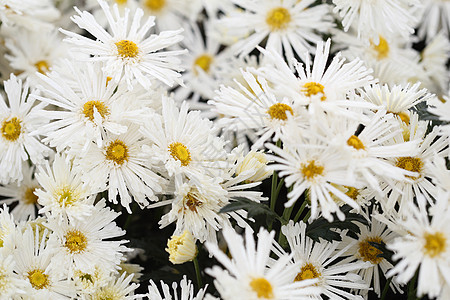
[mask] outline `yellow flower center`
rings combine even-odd
[[[301,164],[301,171],[303,175],[307,180],[311,181],[317,176],[319,176],[323,174],[324,168],[323,166],[317,165],[315,164],[315,160],[311,160],[313,161],[309,161],[308,164]]]
[[[294,280],[296,282],[304,280],[311,279],[320,278],[321,276],[321,274],[313,264],[309,263],[308,263],[303,266],[302,267],[300,271],[297,275]]]
[[[325,101],[326,99],[326,97],[324,91],[324,87],[322,84],[314,82],[307,82],[309,83],[305,83],[301,91],[308,97],[320,93],[324,96],[321,97],[321,101]]]
[[[64,245],[68,249],[70,253],[78,253],[82,252],[86,249],[87,245],[88,242],[86,237],[83,233],[78,230],[71,230],[66,233],[65,238],[66,241]]]
[[[204,54],[200,56],[196,58],[196,59],[194,62],[194,68],[193,70],[195,75],[198,75],[198,73],[196,69],[197,66],[207,73],[208,72],[213,61],[213,57],[207,54]]]
[[[347,140],[347,144],[352,147],[358,150],[364,150],[365,148],[364,144],[362,142],[357,136],[353,135]]]
[[[354,200],[356,200],[360,193],[358,189],[353,187],[347,186],[343,186],[348,189],[347,190],[345,193],[347,196]]]
[[[382,37],[380,35],[379,39],[379,43],[380,44],[376,45],[371,41],[371,45],[374,50],[376,51],[377,55],[377,59],[380,60],[384,59],[384,58],[388,57],[390,49],[388,42]]]
[[[89,101],[84,104],[83,107],[83,114],[91,121],[95,120],[94,119],[94,107],[98,112],[101,116],[103,118],[109,114],[109,110],[107,106],[102,102],[101,101],[93,100],[94,101]]]
[[[27,276],[29,280],[29,281],[34,289],[41,289],[46,288],[49,284],[48,274],[44,274],[44,271],[40,269],[34,269],[36,270],[29,271]]]
[[[74,204],[78,199],[79,198],[74,188],[68,185],[67,185],[58,189],[55,196],[57,200],[61,206],[70,206]]]
[[[120,41],[115,43],[116,47],[117,47],[118,55],[122,57],[123,58],[132,58],[136,57],[139,53],[139,49],[135,43],[131,41],[127,40],[122,40]]]
[[[3,137],[7,140],[12,142],[17,140],[19,137],[22,131],[21,120],[16,117],[14,117],[9,120],[5,119],[2,123],[1,132]]]
[[[34,194],[36,187],[31,187],[26,189],[23,198],[23,202],[26,204],[33,205],[37,203],[38,201],[38,196]]]
[[[446,238],[443,233],[439,232],[437,232],[433,234],[429,233],[425,233],[424,236],[425,240],[424,251],[427,255],[433,258],[440,255],[442,253],[446,250]]]
[[[285,8],[283,7],[279,7],[273,9],[269,11],[266,17],[266,22],[272,31],[283,30],[281,29],[286,29],[288,25],[291,21],[291,15],[289,11]]]
[[[369,237],[360,242],[358,251],[363,261],[369,261],[374,264],[379,264],[383,259],[382,257],[378,257],[378,255],[382,254],[383,252],[375,247],[369,244],[369,242],[380,243],[384,242],[383,241],[380,237],[376,236],[378,237]]]
[[[291,113],[292,116],[293,114],[293,110],[289,105],[281,103],[277,103],[273,105],[272,105],[267,112],[270,116],[273,119],[284,120],[282,121],[287,120],[287,115],[286,113],[287,111]]]
[[[116,3],[120,5],[126,4],[127,2],[127,0],[115,0]]]
[[[401,157],[397,159],[396,166],[405,170],[413,172],[421,173],[424,164],[422,160],[420,158],[414,157]],[[406,176],[409,178],[413,179],[417,179],[421,176],[419,175],[418,177],[410,176]]]
[[[43,60],[42,60],[35,63],[35,67],[37,68],[38,72],[45,75],[49,70],[49,66],[47,62]]]
[[[407,125],[409,125],[410,121],[410,118],[406,112],[401,112],[399,113],[392,113],[396,116],[399,117],[401,121],[402,121]]]
[[[173,158],[180,161],[182,166],[188,166],[192,159],[191,158],[190,152],[184,144],[177,142],[169,145],[169,151]]]
[[[86,273],[82,274],[79,278],[82,279],[80,280],[85,282],[88,281],[91,283],[95,282],[94,281],[93,276],[91,274]]]
[[[199,200],[193,195],[190,193],[188,193],[185,198],[185,204],[190,211],[197,213],[197,207],[201,207],[203,204],[203,202]]]
[[[257,278],[253,279],[250,283],[250,286],[253,290],[257,294],[258,298],[272,299],[274,297],[272,285],[270,283],[267,279],[260,277],[262,278]]]
[[[119,165],[122,165],[126,160],[127,162],[129,157],[128,148],[123,141],[116,139],[115,141],[111,142],[108,146],[106,150],[106,159],[110,160],[114,162]]]
[[[145,6],[149,9],[153,11],[159,11],[163,9],[166,4],[166,0],[146,0],[145,2]]]

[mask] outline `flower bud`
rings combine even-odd
[[[169,259],[173,264],[181,264],[188,261],[192,261],[196,257],[197,253],[197,248],[195,244],[195,239],[189,231],[185,230],[182,235],[178,236],[173,236],[169,239],[167,244],[168,248],[164,249],[170,254]]]

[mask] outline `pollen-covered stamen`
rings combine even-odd
[[[250,286],[255,293],[257,294],[258,298],[271,299],[274,297],[273,293],[273,289],[271,283],[266,279],[262,277],[258,278],[254,278],[250,283]]]
[[[356,135],[352,135],[347,141],[347,144],[352,147],[358,150],[364,150],[365,148],[364,144],[362,142]]]
[[[129,152],[128,148],[124,142],[120,140],[116,139],[115,141],[109,143],[109,144],[106,149],[106,159],[107,159],[114,162],[119,165],[121,165],[126,161],[128,161],[129,155],[128,150]]]
[[[49,284],[50,283],[48,278],[49,276],[43,272],[45,271],[40,269],[35,269],[28,272],[28,279],[34,289],[41,289],[46,288]]]
[[[12,117],[14,118],[3,120],[1,130],[2,136],[7,140],[12,142],[16,141],[19,137],[22,131],[22,129],[21,120],[16,117]]]
[[[377,59],[380,60],[384,59],[384,58],[388,57],[390,50],[389,44],[388,43],[384,38],[380,36],[379,39],[379,43],[380,44],[376,45],[371,41],[371,45],[374,50],[376,51],[377,55]]]
[[[55,196],[57,200],[61,206],[70,206],[74,204],[78,199],[78,196],[74,188],[68,185],[65,185],[56,190],[55,195]]]
[[[132,58],[136,57],[139,53],[139,49],[137,45],[132,41],[126,40],[122,40],[120,41],[115,43],[116,47],[117,47],[118,55],[122,57],[123,58]]]
[[[308,161],[308,164],[301,164],[301,171],[303,175],[307,180],[311,181],[313,180],[318,176],[322,175],[324,170],[324,167],[320,165],[316,165],[315,160],[310,160],[312,161]]]
[[[392,113],[396,116],[403,122],[407,125],[409,125],[410,121],[410,119],[409,115],[405,112],[402,112],[398,113]]]
[[[94,119],[94,107],[101,116],[103,118],[104,118],[109,114],[109,110],[107,106],[101,101],[95,100],[94,100],[86,102],[83,106],[83,114],[91,121],[95,120]]]
[[[281,29],[286,29],[288,25],[291,21],[291,15],[289,11],[285,8],[283,7],[279,7],[273,9],[269,11],[266,17],[266,22],[272,31],[283,30]]]
[[[182,166],[188,166],[192,159],[191,158],[190,152],[187,147],[184,144],[177,142],[170,144],[168,148],[171,155],[175,160],[179,160],[180,161]]]
[[[156,12],[161,10],[165,7],[166,3],[166,0],[146,0],[145,2],[145,6],[149,9]]]
[[[396,166],[405,170],[413,172],[421,173],[423,168],[424,163],[423,162],[420,158],[416,157],[399,157],[401,158],[397,158]],[[405,176],[412,179],[417,179],[421,176],[419,175],[418,177],[410,176]]]
[[[309,82],[304,84],[302,90],[301,90],[305,95],[305,96],[309,97],[313,95],[316,95],[320,93],[324,96],[321,97],[321,101],[325,101],[326,99],[326,97],[324,91],[324,87],[322,84],[315,82]]]
[[[446,250],[446,245],[447,241],[445,236],[444,234],[440,232],[435,232],[437,233],[425,233],[424,235],[425,243],[423,249],[426,255],[427,255],[433,258],[434,257],[438,256]]]
[[[360,256],[363,261],[369,261],[374,264],[379,264],[383,259],[384,258],[378,256],[383,253],[383,252],[370,244],[370,242],[381,244],[383,241],[380,237],[376,236],[377,237],[369,237],[360,242],[358,252]]]
[[[358,188],[347,186],[343,186],[348,190],[345,193],[347,196],[354,200],[358,200],[357,199],[360,193],[359,189],[356,189]]]
[[[32,205],[33,204],[37,204],[38,200],[38,196],[34,194],[35,191],[37,187],[30,187],[26,189],[24,194],[23,195],[23,202],[26,204]]]
[[[204,203],[196,198],[194,194],[188,193],[185,198],[185,204],[190,211],[197,213],[197,207],[201,207],[203,204]]]
[[[70,253],[80,253],[84,251],[86,249],[88,242],[87,238],[81,231],[77,230],[70,230],[72,231],[68,231],[65,235],[65,241],[66,239],[64,246],[68,249]]]
[[[194,74],[197,75],[198,75],[198,71],[195,69],[198,67],[200,68],[207,73],[209,72],[211,65],[213,61],[213,57],[207,54],[203,54],[196,58],[194,62]]]
[[[272,105],[267,112],[270,116],[273,119],[284,120],[282,121],[287,120],[287,116],[286,112],[289,112],[292,116],[293,114],[293,110],[289,105],[281,103],[277,103],[273,105]]]
[[[44,60],[42,60],[35,63],[35,67],[37,68],[38,72],[45,75],[49,70],[49,64]]]
[[[320,278],[321,276],[321,274],[313,264],[309,263],[308,263],[303,266],[302,267],[300,271],[296,276],[294,280],[296,282],[304,280],[311,279]]]

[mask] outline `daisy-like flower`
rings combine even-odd
[[[444,0],[423,0],[424,9],[421,22],[419,24],[418,35],[422,38],[426,37],[428,41],[434,38],[441,30],[447,37],[450,30],[450,3]]]
[[[178,108],[173,100],[169,98],[164,98],[162,102],[162,116],[155,115],[148,119],[141,131],[143,135],[149,138],[154,144],[146,147],[142,150],[157,160],[163,163],[170,177],[176,174],[184,174],[189,178],[201,177],[205,174],[210,177],[223,177],[224,172],[228,167],[228,163],[226,159],[225,141],[218,137],[218,129],[214,127],[212,122],[201,117],[199,111],[194,111],[188,112],[188,106],[187,102],[183,102],[180,109]]]
[[[162,187],[165,183],[164,178],[154,172],[152,157],[148,154],[141,151],[142,146],[146,143],[136,126],[130,126],[126,134],[118,135],[109,134],[105,137],[103,146],[99,148],[92,142],[83,156],[76,156],[74,162],[77,167],[77,171],[84,173],[84,180],[86,184],[95,187],[105,187],[108,191],[108,200],[117,204],[117,196],[119,195],[121,205],[126,208],[129,213],[131,213],[130,205],[133,199],[143,208],[149,204],[148,200],[153,201],[157,201],[156,193],[161,193],[163,189]]]
[[[354,0],[333,0],[333,4],[335,5],[334,12],[338,12],[342,19],[342,24],[346,32],[353,23],[358,30],[358,37],[369,38],[373,37],[378,38],[379,34],[386,36],[396,33],[401,33],[405,38],[414,33],[414,28],[418,20],[414,14],[414,9],[417,9],[420,4],[419,0],[395,0],[391,1],[383,0],[376,1]]]
[[[232,51],[241,55],[247,55],[260,43],[267,38],[266,48],[275,50],[280,54],[285,53],[288,61],[290,62],[294,60],[294,52],[305,61],[305,52],[310,52],[314,50],[309,43],[315,44],[322,40],[321,36],[317,33],[322,33],[326,32],[333,26],[329,12],[329,6],[322,4],[311,6],[315,0],[305,0],[301,1],[291,0],[258,0],[249,2],[245,0],[234,0],[233,3],[244,9],[236,9],[234,6],[225,12],[225,17],[219,20],[218,26],[222,27],[220,30],[227,39],[237,41],[232,47]]]
[[[0,252],[0,299],[4,300],[9,299],[13,299],[18,296],[26,294],[27,282],[16,274],[14,272],[15,263],[13,255],[4,255]]]
[[[373,287],[375,293],[380,297],[381,292],[380,285],[380,268],[385,277],[387,272],[394,266],[384,258],[380,256],[383,252],[370,244],[370,243],[387,244],[399,235],[388,229],[386,225],[375,219],[371,218],[369,227],[358,223],[357,224],[360,230],[360,234],[357,234],[357,244],[354,243],[354,239],[348,236],[344,236],[341,245],[353,245],[342,255],[350,255],[349,257],[342,260],[341,263],[348,263],[356,260],[361,261],[370,262],[371,266],[367,268],[357,270],[357,274],[361,276],[366,283]],[[396,281],[391,281],[390,286],[392,290],[401,292],[399,285]],[[360,293],[367,298],[368,290],[360,290]]]
[[[295,282],[302,282],[308,279],[317,279],[316,285],[320,290],[320,295],[312,297],[312,299],[324,299],[323,296],[328,297],[325,299],[363,299],[360,297],[352,294],[342,289],[345,288],[367,290],[370,286],[358,275],[349,272],[356,271],[369,267],[368,263],[363,261],[346,263],[340,261],[336,262],[338,258],[342,257],[344,252],[353,245],[349,243],[343,250],[337,250],[339,244],[335,241],[331,243],[326,241],[316,242],[306,236],[306,224],[302,222],[294,224],[292,220],[288,224],[282,227],[282,232],[286,237],[293,255],[296,268]],[[283,254],[284,250],[281,250],[278,255]]]
[[[430,211],[431,219],[430,219],[425,207],[425,200],[421,195],[417,195],[419,206],[417,207],[410,202],[407,214],[397,220],[398,224],[407,230],[408,233],[401,237],[397,238],[386,246],[395,252],[393,260],[399,260],[393,269],[388,272],[386,276],[391,276],[396,275],[396,279],[399,283],[406,284],[413,276],[419,267],[418,274],[417,296],[421,297],[425,294],[432,298],[437,297],[442,293],[444,285],[450,285],[450,280],[448,276],[450,269],[450,229],[448,225],[450,221],[450,214],[448,202],[448,192],[440,195],[437,199],[436,206]]]
[[[88,273],[77,269],[73,271],[72,278],[80,293],[82,298],[94,293],[102,287],[106,286],[113,278],[110,267],[104,265],[96,264],[93,271]]]
[[[93,293],[86,296],[85,300],[100,300],[104,299],[125,300],[141,299],[141,295],[134,295],[134,291],[139,287],[139,284],[131,283],[133,275],[126,276],[126,273],[123,273],[120,277],[113,279],[105,286],[99,289]]]
[[[124,240],[110,240],[124,235],[125,231],[121,230],[113,221],[120,215],[105,206],[106,200],[101,200],[94,207],[91,215],[82,221],[76,219],[69,221],[66,217],[62,222],[58,223],[49,219],[46,226],[53,231],[47,243],[49,247],[55,251],[53,259],[59,262],[61,268],[63,265],[70,277],[75,269],[87,273],[91,273],[95,272],[95,265],[99,264],[113,272],[122,259],[122,252],[130,250],[121,244],[128,242]]]
[[[0,251],[5,257],[13,252],[16,247],[17,242],[16,237],[18,233],[16,229],[16,224],[13,217],[9,212],[8,206],[4,203],[0,210]]]
[[[147,37],[147,33],[154,24],[154,17],[149,17],[142,26],[141,21],[144,13],[141,9],[137,9],[129,25],[130,10],[125,9],[125,14],[121,18],[117,5],[113,6],[112,10],[104,0],[98,0],[105,14],[112,32],[112,35],[101,26],[90,13],[86,11],[82,12],[75,8],[79,16],[73,16],[72,20],[81,28],[86,30],[96,38],[96,40],[87,38],[73,32],[61,29],[61,31],[69,37],[65,40],[74,45],[77,51],[90,55],[89,61],[105,61],[104,71],[118,83],[123,76],[126,81],[129,89],[133,89],[133,80],[137,80],[146,90],[150,88],[152,79],[156,79],[170,86],[175,82],[182,84],[178,78],[182,76],[176,71],[180,71],[179,60],[176,56],[185,52],[181,50],[169,51],[158,51],[178,43],[183,37],[179,34],[184,30],[168,31],[162,32],[158,35]]]
[[[157,300],[161,300],[172,299],[172,295],[176,295],[173,297],[177,297],[177,295],[180,295],[182,300],[200,300],[204,299],[205,292],[207,288],[207,285],[205,288],[201,289],[194,295],[194,286],[191,281],[186,278],[184,275],[179,284],[180,289],[178,289],[178,283],[174,282],[172,285],[173,293],[171,291],[169,286],[162,281],[161,282],[162,292],[164,293],[161,294],[157,286],[153,280],[150,280],[150,283],[148,287],[149,292],[145,295],[148,299]],[[179,292],[181,289],[181,295]]]
[[[214,284],[222,299],[227,300],[236,299],[240,300],[277,299],[311,299],[310,297],[317,296],[319,291],[316,287],[312,286],[316,281],[308,280],[301,282],[293,282],[297,273],[298,265],[290,263],[291,256],[287,255],[283,255],[273,262],[270,257],[272,247],[275,242],[274,237],[275,232],[270,233],[261,228],[258,235],[257,245],[250,230],[245,230],[245,246],[244,239],[231,228],[224,228],[223,234],[228,246],[232,259],[219,249],[217,245],[208,243],[206,245],[211,254],[227,269],[225,270],[218,266],[205,270],[209,275],[215,278]]]
[[[43,29],[48,30],[53,28],[53,26],[50,22],[56,21],[60,16],[60,12],[55,8],[54,3],[50,0],[37,1],[33,0],[24,0],[19,2],[15,0],[2,0],[0,4],[0,19],[6,26],[17,26],[24,27],[28,30],[36,31],[37,32]]]
[[[72,162],[64,155],[57,154],[51,166],[48,162],[45,167],[41,166],[36,174],[36,178],[40,187],[36,190],[35,194],[38,198],[38,203],[44,207],[38,212],[47,214],[48,217],[54,218],[61,222],[66,215],[70,220],[77,219],[82,220],[91,214],[96,194],[101,188],[94,189],[89,186],[83,186],[82,175],[76,172],[72,165]]]
[[[13,203],[17,203],[12,210],[11,213],[17,221],[21,221],[26,220],[30,218],[34,220],[36,217],[36,209],[40,209],[41,207],[38,203],[38,197],[35,193],[35,191],[40,188],[39,184],[34,176],[35,170],[36,168],[34,166],[30,167],[26,165],[24,165],[23,173],[24,175],[23,181],[19,185],[16,183],[12,183],[6,186],[0,186],[0,195],[4,196],[6,199],[0,201],[9,205]]]
[[[75,286],[72,281],[67,281],[67,275],[59,269],[62,266],[54,260],[54,250],[51,246],[47,245],[48,233],[46,229],[41,235],[38,227],[34,228],[28,227],[22,235],[18,235],[17,240],[17,247],[14,251],[14,258],[16,262],[15,271],[21,278],[27,281],[28,285],[26,292],[30,299],[69,299],[76,296],[76,291]]]
[[[0,94],[0,131],[0,168],[2,171],[0,175],[0,182],[5,183],[16,180],[20,182],[23,178],[22,170],[24,162],[29,159],[35,164],[44,162],[44,157],[50,153],[50,149],[43,145],[36,136],[30,135],[34,129],[46,124],[47,122],[35,116],[42,109],[42,105],[35,105],[35,97],[28,97],[28,82],[22,87],[22,81],[11,74],[10,80],[4,82],[4,86],[7,97],[7,102]],[[5,104],[9,102],[9,107]]]

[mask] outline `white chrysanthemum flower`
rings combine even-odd
[[[69,299],[75,297],[77,292],[72,281],[67,281],[67,273],[61,272],[61,265],[54,258],[54,249],[46,243],[48,236],[48,231],[45,229],[42,235],[37,227],[34,230],[28,227],[23,234],[17,236],[17,247],[14,251],[14,258],[16,262],[15,271],[22,278],[28,281],[27,295],[28,299]]]
[[[38,196],[34,193],[40,186],[36,179],[34,177],[36,166],[31,167],[25,164],[23,171],[24,176],[22,182],[19,184],[15,182],[5,186],[0,186],[0,195],[6,198],[0,201],[0,203],[5,203],[9,205],[15,203],[17,203],[12,210],[11,213],[17,221],[22,221],[36,218],[36,210],[42,208],[38,203]]]
[[[38,203],[44,207],[38,212],[45,213],[49,217],[57,219],[57,222],[61,222],[66,215],[70,220],[77,219],[82,220],[91,214],[96,194],[101,190],[101,186],[94,190],[91,186],[83,186],[82,175],[75,171],[70,160],[64,155],[57,154],[51,166],[48,162],[45,166],[40,166],[36,175],[36,178],[40,186],[35,193],[38,198]]]
[[[417,0],[379,0],[375,1],[357,0],[332,0],[335,5],[334,12],[338,12],[342,19],[342,24],[346,32],[353,23],[357,24],[358,32],[358,36],[365,38],[378,38],[379,34],[386,36],[397,33],[401,33],[405,38],[414,33],[414,28],[418,20],[414,14],[414,10],[416,10],[421,3]]]
[[[47,243],[55,252],[52,259],[59,262],[61,268],[65,268],[68,275],[71,276],[73,271],[78,270],[82,272],[89,273],[95,272],[96,264],[99,264],[113,272],[121,261],[122,253],[129,250],[123,244],[128,241],[122,240],[110,240],[124,235],[125,231],[121,230],[113,221],[120,215],[105,206],[105,200],[102,200],[95,205],[90,216],[81,221],[76,219],[69,221],[66,217],[62,222],[58,223],[49,219],[46,226],[53,231]]]
[[[174,235],[168,240],[167,244],[167,248],[165,249],[169,254],[169,261],[174,264],[180,264],[184,263],[188,261],[192,261],[197,256],[198,250],[195,244],[196,240],[195,239],[190,232],[186,229],[180,236]]]
[[[266,49],[272,49],[280,54],[284,53],[290,63],[294,60],[294,53],[305,60],[305,52],[311,52],[315,49],[309,43],[315,44],[322,40],[321,33],[325,33],[333,26],[328,5],[320,4],[312,6],[315,0],[258,0],[254,1],[238,0],[232,2],[244,10],[233,7],[225,12],[225,17],[219,20],[218,25],[222,34],[226,39],[235,41],[235,44],[231,46],[231,50],[244,56],[250,53],[260,43],[267,38]]]
[[[162,186],[167,182],[154,170],[152,161],[153,157],[141,150],[143,145],[146,143],[136,126],[130,126],[126,134],[118,135],[109,134],[105,137],[102,149],[98,147],[92,142],[84,155],[75,157],[74,163],[77,167],[78,171],[83,173],[85,184],[94,187],[105,187],[108,191],[108,200],[117,204],[117,196],[119,196],[121,205],[126,208],[129,213],[131,213],[130,205],[133,199],[143,208],[149,204],[148,200],[153,201],[159,200],[155,194],[163,191]]]
[[[236,168],[235,172],[236,176],[238,176],[247,172],[252,172],[252,174],[245,182],[254,182],[261,181],[269,177],[273,173],[267,167],[269,160],[267,156],[264,152],[260,151],[256,151],[252,150],[244,156],[239,157],[236,164]]]
[[[426,37],[428,41],[433,38],[441,31],[447,36],[450,30],[450,3],[445,0],[424,0],[423,2],[424,8],[421,21],[419,24],[418,35],[422,38]]]
[[[354,243],[354,239],[346,235],[339,247],[342,248],[349,244],[353,245],[342,255],[350,255],[349,257],[342,260],[341,263],[348,263],[356,260],[361,261],[370,262],[371,266],[357,271],[357,274],[361,276],[365,282],[371,286],[379,298],[381,296],[380,279],[380,268],[384,276],[386,276],[387,271],[394,267],[392,264],[380,255],[384,253],[369,243],[388,244],[399,235],[388,229],[386,225],[375,219],[371,218],[369,227],[358,223],[356,223],[361,231],[357,236],[357,244]],[[390,283],[391,290],[402,292],[399,285],[395,280]],[[368,290],[360,290],[360,293],[367,298]]]
[[[437,200],[436,206],[431,211],[431,220],[425,208],[425,201],[421,195],[417,195],[419,207],[415,207],[411,201],[408,207],[408,213],[396,221],[409,232],[401,237],[386,245],[389,249],[395,251],[393,259],[400,260],[396,263],[395,267],[388,272],[386,276],[391,276],[396,275],[396,280],[400,283],[405,284],[418,272],[417,296],[421,297],[425,294],[432,298],[439,296],[444,291],[443,287],[450,285],[450,280],[448,274],[450,274],[450,228],[448,225],[450,221],[450,214],[448,202],[448,193],[444,193]]]
[[[55,27],[50,23],[57,20],[60,16],[60,12],[54,6],[53,1],[49,0],[36,1],[34,0],[23,0],[19,1],[15,0],[2,0],[0,6],[0,19],[6,26],[14,26],[14,25],[26,28],[28,30],[36,31],[49,30]]]
[[[280,55],[272,51],[263,51],[264,55],[273,65],[264,66],[260,69],[265,78],[274,84],[276,91],[282,95],[286,95],[306,105],[310,104],[314,100],[319,100],[318,105],[324,109],[333,113],[338,112],[347,116],[350,111],[346,108],[354,106],[358,107],[362,104],[354,101],[348,101],[347,95],[354,90],[363,86],[374,82],[373,78],[370,74],[373,70],[368,70],[360,59],[356,59],[346,63],[346,59],[337,54],[328,66],[328,63],[331,40],[329,38],[326,43],[322,41],[318,43],[315,57],[312,65],[309,55],[306,57],[306,67],[296,61],[294,64],[298,76],[292,71]]]
[[[5,203],[0,209],[0,251],[5,257],[13,252],[16,247],[18,233],[16,229],[16,224],[13,217],[9,212],[8,206]]]
[[[141,299],[141,295],[134,295],[134,291],[139,287],[139,284],[131,283],[133,275],[128,275],[126,278],[126,273],[123,273],[119,278],[113,279],[105,286],[97,290],[93,294],[86,295],[85,300],[101,300],[105,299],[122,300],[126,300]]]
[[[13,255],[4,255],[0,252],[0,299],[3,300],[14,299],[17,297],[23,296],[26,294],[27,282],[16,274],[14,272],[15,263]]]
[[[42,105],[35,105],[35,97],[28,97],[28,82],[22,86],[22,81],[11,74],[10,79],[4,82],[4,86],[7,97],[6,101],[0,94],[0,120],[1,124],[0,151],[0,168],[2,171],[0,175],[0,182],[5,183],[16,180],[20,182],[23,178],[22,169],[26,160],[30,159],[35,164],[44,162],[44,157],[50,153],[50,149],[43,145],[36,136],[30,134],[35,129],[46,124],[45,120],[38,118],[35,114],[42,110]],[[10,103],[8,107],[6,103]]]
[[[141,22],[144,12],[137,8],[130,24],[129,19],[130,12],[127,8],[123,17],[121,18],[117,5],[113,6],[112,11],[107,3],[102,0],[98,0],[108,20],[112,35],[99,25],[93,16],[87,11],[82,12],[75,8],[79,16],[73,16],[72,20],[81,28],[85,29],[96,38],[96,40],[87,38],[73,32],[61,29],[63,33],[70,37],[65,40],[74,45],[77,51],[91,55],[90,61],[105,61],[104,71],[117,82],[124,76],[129,89],[133,89],[133,81],[135,80],[146,89],[150,88],[152,79],[156,79],[170,86],[175,82],[182,84],[179,80],[180,74],[176,71],[180,71],[178,55],[185,52],[181,50],[171,51],[158,51],[164,48],[171,46],[182,40],[181,29],[174,31],[164,31],[159,34],[147,37],[147,33],[154,24],[154,17],[149,17],[142,26]]]
[[[331,243],[326,241],[316,242],[306,236],[306,224],[302,222],[294,224],[292,220],[288,224],[282,227],[282,232],[286,237],[292,252],[297,274],[294,280],[296,282],[302,282],[308,279],[315,279],[318,281],[315,285],[319,287],[321,295],[312,297],[314,299],[324,299],[323,296],[327,297],[326,299],[362,299],[361,297],[351,294],[341,288],[347,288],[365,290],[369,289],[369,285],[363,281],[360,276],[351,272],[367,268],[369,264],[363,261],[357,262],[344,263],[340,261],[336,262],[338,258],[342,257],[344,252],[353,245],[349,243],[343,250],[337,250],[339,243],[335,241]],[[281,251],[278,255],[280,255],[285,251]]]
[[[80,293],[82,298],[94,293],[102,287],[106,286],[113,278],[111,271],[111,267],[97,264],[92,272],[84,272],[77,269],[73,271],[72,278]]]
[[[215,278],[214,284],[222,299],[227,300],[292,299],[309,299],[318,295],[319,290],[312,285],[316,282],[308,280],[301,282],[294,282],[299,265],[290,263],[291,256],[287,255],[283,255],[274,261],[270,257],[272,247],[275,242],[274,237],[275,232],[270,233],[261,228],[258,235],[257,245],[250,230],[245,230],[245,246],[244,239],[231,228],[225,228],[223,231],[224,237],[227,243],[232,259],[223,252],[214,244],[207,243],[206,245],[211,254],[226,268],[225,270],[218,266],[205,270],[209,275]]]
[[[228,162],[226,160],[225,141],[218,137],[218,129],[214,127],[212,122],[201,117],[199,111],[194,111],[188,112],[188,106],[187,102],[183,102],[180,109],[178,108],[173,100],[169,98],[164,98],[162,105],[162,116],[155,115],[148,119],[145,125],[141,130],[143,135],[149,138],[154,144],[143,149],[144,152],[163,163],[170,177],[179,174],[184,174],[191,179],[197,177],[201,177],[205,174],[211,177],[222,177],[228,166]]]
[[[186,276],[183,276],[183,278],[180,282],[179,285],[181,292],[179,292],[178,285],[176,282],[172,283],[173,294],[171,291],[169,286],[162,281],[161,280],[161,285],[163,294],[161,294],[157,286],[153,280],[150,280],[148,287],[149,292],[145,296],[152,300],[165,300],[172,299],[172,297],[176,297],[174,298],[179,300],[178,295],[180,295],[182,300],[200,300],[204,299],[205,293],[207,286],[204,288],[199,290],[197,294],[194,294],[194,286],[191,281],[192,280],[187,280]]]
[[[439,33],[428,43],[421,53],[421,64],[429,77],[432,79],[433,86],[428,87],[437,93],[442,94],[446,92],[449,84],[449,78],[446,63],[448,61],[450,54],[450,42],[447,36],[441,33]]]

